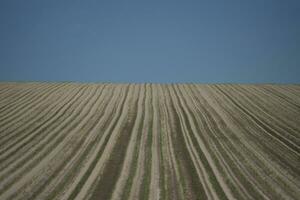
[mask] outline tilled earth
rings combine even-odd
[[[0,86],[0,200],[89,199],[95,200],[122,199],[163,199],[177,200],[190,199],[299,199],[300,195],[300,85],[276,85],[198,84],[112,84],[108,83],[96,84],[64,83],[24,83],[2,82]]]

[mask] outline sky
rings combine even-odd
[[[43,81],[60,82],[65,81],[88,82],[121,82],[140,83],[144,82],[163,83],[178,83],[182,82],[207,83],[300,83],[300,0],[195,0],[170,1],[162,0],[137,1],[87,0],[0,0],[0,81]]]

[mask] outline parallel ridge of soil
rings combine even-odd
[[[0,83],[0,200],[40,200],[61,199],[65,200],[78,199],[104,200],[139,199],[168,199],[172,200],[191,199],[299,199],[300,195],[300,85],[274,85],[270,84],[256,85],[222,84],[115,84],[44,83]]]

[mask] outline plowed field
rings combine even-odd
[[[51,83],[0,83],[0,200],[89,199],[95,200],[122,199],[163,199],[177,200],[204,199],[300,199],[300,85],[270,85],[206,84],[109,84]]]

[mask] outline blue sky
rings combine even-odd
[[[0,81],[68,81],[91,82],[154,82],[158,83],[187,82],[210,83],[300,83],[300,0],[252,0],[244,1],[238,0],[170,1],[158,0],[144,1],[68,0],[1,0],[0,5]]]

